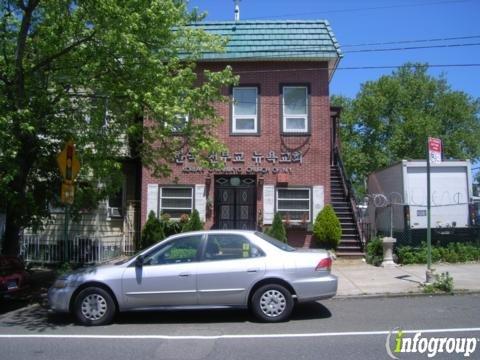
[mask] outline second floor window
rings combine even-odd
[[[282,125],[284,133],[306,133],[309,131],[308,120],[308,90],[306,86],[283,86],[283,114]]]
[[[189,120],[189,116],[187,115],[177,115],[173,122],[171,124],[172,133],[180,133],[184,132],[186,127],[187,127]]]
[[[258,89],[255,87],[234,87],[233,90],[232,127],[232,133],[237,134],[254,134],[258,133]]]

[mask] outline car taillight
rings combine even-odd
[[[331,270],[332,265],[332,261],[331,257],[327,257],[327,258],[322,259],[318,264],[315,269],[315,271],[327,270]]]

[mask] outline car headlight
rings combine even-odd
[[[52,287],[55,288],[64,288],[70,285],[67,279],[57,279],[54,283]]]

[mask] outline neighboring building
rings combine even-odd
[[[262,21],[208,22],[195,25],[209,32],[227,37],[229,41],[225,52],[204,54],[197,71],[222,69],[229,64],[240,77],[239,85],[231,88],[226,94],[232,102],[215,104],[215,108],[224,121],[217,129],[217,135],[228,148],[227,153],[211,155],[211,161],[224,163],[224,169],[215,171],[199,168],[186,149],[177,154],[175,162],[171,164],[173,171],[169,178],[155,178],[147,168],[142,170],[141,224],[145,223],[149,212],[154,211],[157,215],[167,213],[174,219],[197,208],[207,228],[232,229],[255,229],[271,224],[275,212],[280,212],[289,224],[289,240],[296,246],[309,245],[312,221],[325,204],[332,202],[331,165],[335,165],[333,152],[336,144],[336,125],[338,110],[331,112],[329,97],[329,83],[342,55],[327,21]],[[358,234],[352,232],[350,244],[353,250],[358,250]]]
[[[21,247],[21,254],[27,262],[46,263],[52,263],[65,261],[82,263],[101,262],[122,254],[132,254],[135,250],[134,242],[140,231],[139,225],[140,171],[138,162],[125,155],[123,162],[124,183],[120,191],[106,200],[101,202],[95,210],[82,212],[78,217],[74,218],[71,215],[68,219],[68,229],[67,234],[68,244],[65,248],[65,207],[51,208],[51,217],[44,222],[42,229],[36,232],[31,229],[26,229],[23,234],[23,239]]]

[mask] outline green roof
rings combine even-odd
[[[240,61],[251,60],[322,60],[326,61],[337,60],[342,56],[340,48],[330,27],[328,21],[322,20],[290,20],[288,21],[258,21],[204,22],[190,25],[194,27],[200,27],[210,33],[227,37],[229,41],[224,52],[220,53],[203,53],[203,60],[236,60]]]

